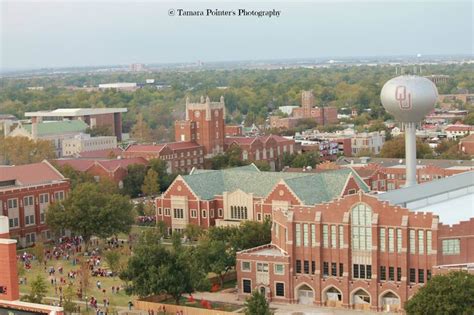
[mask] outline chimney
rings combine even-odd
[[[3,266],[0,270],[0,300],[14,301],[19,299],[19,291],[17,266],[16,251],[16,245],[17,241],[9,238],[9,219],[5,216],[0,216],[0,266]]]

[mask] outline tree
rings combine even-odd
[[[90,174],[86,172],[81,172],[76,170],[71,166],[67,164],[60,166],[56,164],[53,162],[52,164],[58,169],[63,176],[69,179],[71,184],[71,188],[74,189],[78,184],[88,182],[95,182],[94,177]]]
[[[254,164],[260,171],[271,171],[271,169],[269,163],[266,161],[261,160],[259,161],[255,161]]]
[[[41,241],[36,241],[33,249],[34,255],[40,265],[43,263],[44,259],[44,243]]]
[[[87,248],[91,237],[96,236],[102,238],[106,238],[121,232],[128,233],[134,221],[132,206],[128,197],[115,194],[104,194],[99,185],[92,183],[84,183],[78,185],[69,195],[65,201],[53,203],[48,209],[46,215],[46,220],[49,227],[56,232],[62,229],[69,229],[77,235],[81,235],[84,239]]]
[[[123,192],[133,198],[138,196],[141,192],[141,187],[143,184],[146,174],[146,166],[141,164],[132,164],[127,166],[127,175],[124,179],[123,184]]]
[[[3,160],[2,164],[19,165],[39,162],[46,159],[51,159],[55,158],[55,152],[54,147],[51,141],[38,139],[39,140],[33,140],[26,137],[9,137],[3,138],[0,138],[0,162]]]
[[[206,276],[197,266],[194,261],[192,254],[192,250],[182,246],[176,245],[171,249],[166,248],[160,243],[161,235],[152,229],[143,233],[134,251],[134,255],[129,259],[127,267],[120,275],[121,279],[127,281],[126,291],[130,294],[135,294],[142,296],[155,295],[165,293],[171,295],[174,299],[176,304],[178,304],[182,295],[186,293],[190,294],[200,287]]]
[[[265,298],[265,296],[258,291],[254,291],[254,293],[247,300],[246,298],[245,307],[246,307],[245,312],[246,315],[269,315],[273,314],[270,310],[269,304]]]
[[[291,167],[298,168],[306,167],[309,166],[313,168],[314,168],[319,161],[319,157],[318,157],[316,152],[307,152],[300,154],[296,154],[291,162]]]
[[[110,250],[105,252],[105,260],[108,266],[115,276],[118,272],[120,266],[121,254],[119,250]]]
[[[184,230],[184,235],[190,240],[197,240],[203,233],[203,229],[199,226],[195,224],[190,223],[188,224],[187,224],[185,229]]]
[[[74,290],[73,285],[69,284],[64,290],[64,297],[62,305],[66,314],[74,313],[76,310],[76,305],[73,301],[74,297],[75,299],[75,294]]]
[[[160,190],[158,178],[158,174],[154,169],[150,168],[147,172],[147,173],[144,179],[143,184],[141,187],[142,191],[145,196],[152,196],[158,194]]]
[[[380,152],[380,156],[384,158],[405,158],[405,138],[402,136],[398,136],[390,140],[385,142]],[[432,154],[432,151],[428,144],[422,142],[421,140],[417,139],[416,144],[417,158],[423,158]]]
[[[41,304],[43,299],[46,295],[48,290],[47,287],[47,283],[44,279],[42,275],[37,275],[35,279],[31,282],[31,287],[30,294],[24,296],[24,299],[29,302],[33,303],[37,303]]]
[[[136,122],[131,131],[131,138],[141,142],[150,142],[152,139],[151,131],[148,125],[145,121],[141,112],[137,116]]]
[[[202,240],[199,245],[201,262],[206,268],[206,272],[211,272],[216,274],[219,278],[220,286],[222,287],[225,277],[229,271],[235,267],[236,259],[235,251],[231,247],[231,243],[225,241],[227,240],[211,239],[207,238]]]
[[[465,118],[464,116],[463,123],[469,125],[474,125],[474,111],[471,112],[467,115],[466,116]]]
[[[89,126],[86,130],[85,133],[90,134],[91,137],[106,136],[112,136],[114,135],[110,127],[106,125],[99,125],[101,126],[97,126],[90,128]]]
[[[433,314],[456,315],[463,315],[474,314],[474,275],[464,271],[453,271],[447,274],[439,275],[434,277],[414,295],[411,299],[406,302],[405,307],[407,314],[412,315]]]

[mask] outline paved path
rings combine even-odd
[[[275,315],[352,315],[375,314],[380,314],[380,313],[368,311],[362,311],[346,309],[331,308],[325,307],[318,307],[310,305],[292,304],[286,304],[271,302],[270,307],[275,310]],[[193,296],[198,299],[205,299],[211,301],[229,303],[242,305],[246,302],[243,300],[239,300],[237,294],[233,293],[226,293],[218,292],[214,293],[206,292],[193,293]]]

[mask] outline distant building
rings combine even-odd
[[[62,145],[62,156],[73,156],[85,152],[102,150],[113,149],[117,147],[117,138],[114,136],[104,136],[92,137],[87,134],[80,134],[69,139],[64,139]]]
[[[375,131],[369,133],[363,132],[365,133],[358,133],[353,137],[351,139],[352,155],[358,155],[359,153],[368,152],[375,155],[380,153],[382,147],[385,142],[385,131]]]
[[[301,107],[292,108],[290,117],[286,118],[282,118],[277,116],[270,116],[270,126],[273,128],[278,128],[289,129],[294,128],[297,124],[299,120],[304,119],[310,119],[315,120],[316,123],[320,125],[333,124],[338,122],[337,113],[337,109],[334,107],[315,107],[315,100],[312,91],[302,91]]]
[[[53,236],[46,225],[46,211],[48,207],[52,202],[65,199],[70,189],[70,184],[68,180],[47,161],[38,163],[15,166],[0,166],[0,201],[2,206],[0,213],[8,217],[10,230],[10,235],[17,240],[20,246],[30,246],[40,239],[47,241]]]
[[[459,150],[464,153],[471,155],[471,156],[474,155],[474,134],[470,134],[470,135],[459,140]]]
[[[146,69],[145,65],[140,63],[135,63],[130,65],[130,71],[133,72],[138,72],[145,71]]]
[[[450,76],[448,75],[429,75],[431,76],[426,76],[424,77],[430,80],[437,85],[446,83],[450,80]]]
[[[446,134],[448,139],[452,139],[455,140],[459,139],[474,133],[474,126],[470,125],[460,124],[462,123],[458,123],[453,125],[448,125],[445,129],[444,127],[444,131]]]
[[[225,135],[226,137],[241,136],[243,135],[243,126],[239,125],[225,125]]]
[[[54,163],[60,166],[67,165],[80,172],[85,172],[93,176],[96,181],[99,181],[104,178],[110,179],[117,184],[119,188],[123,188],[123,182],[128,173],[127,166],[134,164],[147,165],[148,163],[146,159],[139,157],[126,159],[112,159],[108,160],[96,159],[62,159],[54,160]]]
[[[190,172],[193,168],[197,168],[201,169],[204,168],[204,147],[194,142],[186,141],[184,142],[180,142],[157,144],[136,144],[128,146],[123,152],[123,156],[127,158],[142,157],[148,160],[158,158],[164,160],[167,164],[167,173],[180,172]]]
[[[26,137],[34,140],[38,139],[51,141],[55,149],[55,153],[57,157],[61,157],[63,153],[63,141],[69,139],[73,138],[85,132],[87,128],[87,124],[80,120],[69,120],[65,121],[35,122],[31,124],[18,124],[8,135],[8,137]]]
[[[47,111],[29,112],[25,113],[25,117],[31,117],[33,122],[71,120],[80,120],[86,123],[90,128],[99,127],[106,127],[111,131],[112,135],[116,136],[118,141],[122,141],[122,113],[128,112],[126,108],[61,108],[51,111]]]
[[[121,82],[119,83],[113,83],[99,84],[99,86],[98,86],[100,90],[113,89],[124,91],[134,91],[138,89],[139,87],[137,83],[133,83]]]

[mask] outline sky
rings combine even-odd
[[[327,58],[371,56],[421,55],[460,55],[473,54],[473,1],[421,1],[402,0],[398,1],[273,1],[254,2],[248,1],[232,2],[228,1],[210,2],[197,1],[189,2],[166,2],[157,0],[127,1],[98,0],[94,1],[65,0],[48,1],[0,0],[0,70],[51,67],[114,65],[125,65],[133,63],[172,63],[176,62],[258,60],[301,58]],[[212,9],[225,10],[247,10],[280,11],[280,17],[232,16],[178,16],[178,9],[193,11]],[[170,16],[170,10],[174,10],[174,16]]]

